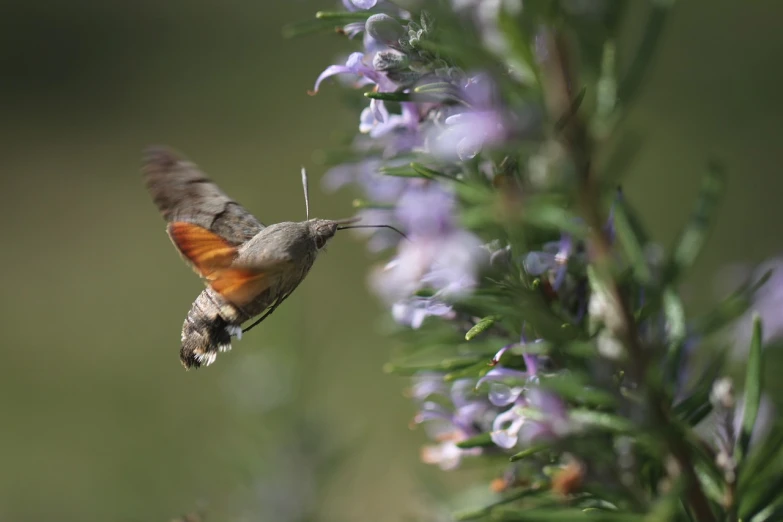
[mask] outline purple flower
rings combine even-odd
[[[445,471],[449,471],[458,468],[461,461],[464,456],[475,456],[481,454],[481,448],[462,449],[456,445],[467,438],[457,432],[445,432],[438,437],[439,443],[422,447],[420,454],[421,461],[427,464],[435,464]]]
[[[563,234],[560,241],[546,243],[543,247],[543,251],[539,252],[534,251],[527,254],[523,262],[523,265],[528,274],[538,277],[546,273],[553,274],[552,286],[555,291],[559,291],[562,286],[567,274],[567,264],[574,247],[573,242],[568,234]]]
[[[445,118],[445,127],[431,127],[428,143],[430,151],[434,156],[447,160],[465,160],[473,158],[485,147],[494,147],[502,144],[508,137],[508,128],[503,113],[496,108],[494,87],[486,75],[478,74],[468,79],[460,89],[461,98],[465,101],[467,108]]]
[[[387,82],[384,75],[375,70],[365,62],[365,54],[360,52],[355,52],[350,54],[344,65],[330,65],[319,75],[310,94],[317,94],[321,83],[328,78],[340,74],[354,75],[359,77],[356,82],[357,87],[365,85],[378,84],[382,82]]]
[[[410,240],[399,243],[398,255],[380,271],[373,274],[372,283],[376,291],[390,302],[396,302],[409,296],[424,286],[432,288],[443,298],[461,295],[475,288],[479,267],[488,259],[488,253],[476,236],[457,227],[453,215],[456,204],[454,196],[440,185],[425,181],[417,184],[411,183],[397,204],[396,217],[408,234]]]
[[[473,393],[474,384],[472,380],[464,379],[455,381],[449,390],[443,386],[442,375],[439,384],[437,374],[426,374],[419,377],[414,387],[414,397],[420,400],[427,399],[435,394],[442,395],[451,401],[453,408],[448,408],[434,401],[426,400],[422,403],[420,411],[413,420],[418,424],[424,424],[429,436],[439,443],[426,446],[421,451],[422,462],[439,465],[444,470],[456,468],[464,456],[481,454],[482,448],[462,449],[456,446],[458,442],[477,435],[489,426],[489,419],[496,413],[489,404]]]
[[[422,403],[432,395],[437,394],[444,396],[448,395],[448,387],[444,380],[443,375],[435,372],[423,372],[416,375],[412,378],[413,383],[410,392],[411,397],[418,402]]]
[[[325,189],[329,191],[335,191],[350,183],[355,183],[359,185],[369,200],[378,203],[392,203],[398,200],[404,192],[408,183],[406,179],[390,176],[386,176],[379,172],[382,162],[376,159],[358,162],[342,164],[331,169],[324,175],[322,183]],[[385,223],[388,223],[388,216]]]
[[[500,367],[496,367],[489,371],[485,376],[478,380],[476,386],[478,387],[485,383],[489,383],[489,392],[488,397],[490,402],[496,406],[503,407],[516,402],[525,389],[524,383],[528,381],[528,373]],[[509,381],[515,382],[515,386],[510,386],[505,383]]]
[[[491,413],[491,406],[481,397],[475,393],[475,382],[470,379],[461,379],[454,382],[448,388],[443,381],[443,376],[435,373],[425,373],[415,379],[413,392],[415,397],[422,402],[420,411],[413,420],[418,424],[433,420],[444,421],[467,436],[474,436],[481,432],[482,428],[488,424],[484,414]],[[428,399],[434,394],[439,394],[446,398],[451,403],[452,409]],[[439,377],[440,383],[436,382]]]
[[[348,11],[367,10],[375,7],[379,0],[342,0],[344,6]]]
[[[783,257],[779,257],[768,260],[763,263],[747,277],[750,270],[745,268],[744,275],[739,267],[734,269],[737,273],[732,278],[737,282],[743,280],[757,281],[767,272],[772,270],[769,280],[753,295],[753,311],[758,313],[763,325],[762,334],[764,343],[783,339],[783,287]],[[747,353],[752,335],[753,325],[752,313],[748,312],[738,321],[733,332],[736,346],[735,355],[740,356]]]
[[[521,413],[517,411],[517,407],[515,406],[498,415],[493,423],[491,434],[492,441],[498,446],[505,449],[509,449],[515,447],[519,440],[519,434],[526,419]]]
[[[407,300],[397,302],[392,305],[392,316],[396,322],[414,329],[418,329],[426,318],[432,316],[451,318],[455,316],[452,307],[436,300],[432,298],[414,297]]]
[[[398,220],[412,237],[419,238],[429,238],[442,236],[453,232],[455,228],[454,213],[456,206],[454,195],[435,183],[424,182],[416,186],[411,186],[402,196],[399,200],[396,209],[396,213]]]
[[[505,449],[510,449],[522,442],[529,444],[542,440],[546,440],[562,436],[570,429],[566,408],[564,403],[553,393],[543,390],[536,386],[532,386],[525,390],[524,394],[520,394],[511,407],[496,417],[492,425],[491,438],[495,444]],[[534,417],[525,416],[523,408],[535,410],[539,413]]]
[[[365,29],[365,24],[361,22],[353,22],[346,24],[343,28],[343,32],[351,39],[355,38],[357,35],[362,33]]]
[[[370,106],[364,109],[360,116],[360,123],[359,130],[373,138],[379,138],[398,130],[405,132],[415,133],[418,131],[419,119],[419,115],[414,103],[408,102],[402,104],[402,109],[401,114],[390,114],[383,103],[377,103],[373,104],[371,100]],[[405,148],[412,148],[412,146]]]
[[[445,297],[462,295],[473,289],[477,282],[477,270],[482,261],[481,243],[476,237],[466,231],[457,231],[441,238],[419,239],[414,242],[404,241],[399,244],[398,255],[380,271],[376,271],[371,280],[373,286],[378,293],[389,301],[395,302],[414,293],[425,285],[434,289]]]
[[[386,34],[394,27],[392,23],[397,25],[401,31],[403,27],[393,18],[384,14],[380,14],[371,16],[366,23],[364,41],[365,53],[355,52],[350,55],[344,65],[332,65],[328,67],[317,77],[313,90],[308,93],[312,95],[317,93],[321,84],[325,79],[335,75],[346,74],[359,77],[355,84],[356,88],[368,85],[375,85],[375,92],[392,92],[397,89],[397,85],[387,77],[385,71],[378,70],[373,66],[375,54],[388,48],[387,44],[373,38],[369,29],[373,29],[373,34],[379,33]],[[376,121],[383,124],[388,116],[388,112],[383,101],[372,99],[366,114],[362,112],[360,128],[361,132],[369,132]],[[355,37],[362,29],[355,25],[350,27],[350,35]],[[359,2],[363,4],[374,6],[376,2]],[[349,29],[346,25],[346,33]]]
[[[528,444],[538,440],[560,436],[568,431],[569,427],[565,404],[554,394],[538,387],[538,379],[539,357],[529,353],[522,353],[527,368],[527,372],[498,367],[494,368],[477,382],[477,387],[486,382],[490,383],[488,398],[493,405],[500,407],[511,406],[495,417],[490,434],[494,443],[501,448],[510,449],[518,445],[521,440]],[[527,343],[524,334],[518,345],[509,345],[500,350],[504,351],[516,346],[524,347]],[[537,410],[542,416],[530,417],[525,415],[523,409]],[[497,354],[494,359],[500,359]]]
[[[542,414],[541,418],[526,423],[521,434],[521,438],[528,443],[554,439],[562,436],[571,430],[565,403],[555,394],[537,387],[533,387],[526,394],[528,401],[528,407]]]

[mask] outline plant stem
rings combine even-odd
[[[613,258],[611,241],[604,230],[605,216],[602,215],[600,187],[593,170],[593,143],[586,124],[572,105],[579,92],[578,77],[570,60],[569,48],[566,36],[558,31],[550,30],[542,34],[548,54],[542,65],[545,97],[550,113],[559,124],[559,137],[569,154],[579,179],[577,196],[582,215],[589,227],[589,251],[592,263],[618,305],[615,312],[619,314],[619,328],[613,332],[626,348],[630,363],[629,373],[636,382],[646,384],[646,394],[654,425],[662,428],[667,447],[676,461],[687,482],[687,501],[697,522],[717,522],[697,478],[688,446],[676,431],[669,429],[673,424],[668,410],[666,396],[658,386],[651,385],[648,378],[649,354],[640,343],[633,312],[612,273]]]

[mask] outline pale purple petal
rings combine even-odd
[[[437,316],[441,317],[451,315],[453,309],[449,306],[426,298],[415,297],[408,300],[395,303],[392,306],[392,315],[396,323],[416,329],[420,328],[426,318],[432,316]]]
[[[417,104],[412,102],[403,102],[401,105],[401,110],[402,120],[405,126],[411,131],[417,131],[420,123],[420,116]]]
[[[437,464],[442,470],[447,471],[458,468],[462,455],[466,451],[461,449],[452,441],[446,441],[436,445],[431,445],[423,447],[421,453],[421,460],[426,464]]]
[[[535,387],[529,390],[526,395],[529,402],[529,406],[545,414],[554,418],[565,417],[566,413],[565,404],[558,396],[551,392]]]
[[[404,193],[398,202],[396,211],[397,219],[410,234],[416,236],[438,236],[453,229],[455,203],[453,194],[444,190],[440,185],[428,184],[422,186],[412,187]]]
[[[386,121],[389,117],[389,113],[384,104],[382,100],[372,99],[370,102],[370,109],[375,117],[377,121],[382,123]]]
[[[529,407],[543,414],[543,418],[528,422],[520,434],[521,439],[529,443],[541,440],[548,440],[559,437],[567,433],[570,428],[566,406],[564,402],[555,394],[536,387],[529,389],[526,393]]]
[[[459,379],[452,384],[451,391],[451,395],[452,403],[458,408],[462,407],[472,402],[475,386],[471,379]]]
[[[493,99],[495,91],[495,87],[491,79],[487,74],[480,73],[470,78],[469,78],[462,90],[463,95],[471,106],[475,109],[490,109],[493,105]]]
[[[445,122],[446,128],[431,131],[430,149],[433,155],[442,159],[452,161],[458,159],[463,161],[475,157],[483,148],[497,146],[505,140],[506,134],[506,127],[502,115],[495,111],[480,111],[476,112],[465,112],[448,117]]]
[[[479,423],[489,406],[483,403],[475,402],[456,409],[453,419],[454,425],[460,429],[465,435],[472,436],[479,434],[475,426]]]
[[[517,443],[519,439],[519,432],[525,422],[525,418],[517,413],[514,408],[512,408],[498,415],[493,423],[492,430],[490,434],[492,441],[498,446],[505,449],[513,448]]]
[[[355,181],[355,165],[351,164],[341,164],[330,169],[325,173],[322,179],[322,186],[328,191],[335,191]]]
[[[364,31],[365,27],[365,24],[361,22],[351,22],[353,23],[346,24],[343,28],[343,30],[349,38],[353,38]]]
[[[535,276],[539,276],[552,269],[555,265],[555,255],[542,252],[529,252],[523,261],[523,267],[529,275]]]
[[[342,65],[331,65],[324,70],[318,77],[311,92],[316,93],[318,92],[321,83],[325,79],[338,74],[350,73],[353,71],[349,67]]]
[[[363,109],[360,115],[360,120],[359,131],[362,133],[370,133],[375,125],[376,121],[375,116],[371,107],[367,107]]]
[[[434,402],[428,401],[423,404],[421,410],[413,420],[417,423],[422,423],[430,420],[443,419],[451,421],[451,414],[442,406]]]
[[[360,228],[351,230],[352,233],[361,238],[369,238],[368,247],[372,252],[378,252],[396,245],[400,240],[400,236],[392,230],[381,228]],[[374,208],[369,208],[365,209],[361,209],[357,214],[360,223],[367,225],[389,224],[391,221],[391,211],[386,209]]]
[[[476,286],[479,267],[488,260],[488,254],[477,237],[469,232],[454,228],[452,209],[454,205],[453,196],[438,186],[425,183],[407,190],[399,200],[395,215],[409,233],[409,240],[400,244],[396,260],[374,276],[374,288],[388,300],[395,302],[413,293],[425,284],[438,292],[442,292],[442,297],[458,296],[470,291]]]
[[[411,391],[412,398],[418,401],[423,401],[431,395],[438,394],[445,395],[447,391],[447,386],[443,379],[442,375],[435,373],[423,373],[414,376]]]
[[[364,53],[359,52],[355,52],[350,54],[346,62],[345,66],[349,68],[352,71],[358,74],[362,70],[366,67],[363,62],[364,57]]]
[[[535,355],[527,353],[523,353],[523,357],[528,373],[532,378],[537,376],[538,371],[538,359]],[[537,340],[535,342],[540,342],[543,340]]]
[[[504,346],[493,356],[492,361],[495,364],[497,364],[504,353],[514,346],[514,344],[509,344]]]
[[[559,291],[564,281],[567,274],[567,264],[573,248],[573,242],[569,234],[563,234],[560,243],[560,248],[555,257],[555,261],[558,267],[556,272],[554,284],[552,285],[555,291]]]
[[[490,385],[488,397],[491,403],[496,406],[502,407],[507,406],[515,402],[520,396],[524,390],[524,388],[520,386],[511,387],[502,383],[493,382]]]
[[[510,380],[515,379],[522,383],[526,382],[527,378],[527,373],[517,370],[499,367],[495,367],[475,383],[477,388],[486,382],[495,382],[503,380]]]
[[[446,297],[458,297],[474,289],[477,283],[477,276],[480,267],[488,262],[488,253],[481,248],[482,244],[479,238],[473,234],[466,231],[456,231],[437,243],[436,253],[432,261],[430,272],[422,279]]]
[[[343,0],[346,1],[350,1],[356,8],[365,10],[373,8],[377,4],[377,0]]]
[[[419,329],[423,323],[423,322],[428,316],[425,310],[420,308],[415,308],[410,311],[408,326],[409,326],[413,329]],[[396,320],[396,314],[392,313]]]
[[[763,343],[783,339],[783,288],[783,257],[777,257],[767,261],[760,265],[753,273],[752,281],[756,281],[768,271],[772,270],[769,280],[757,291],[753,298],[753,310],[759,314],[763,324]],[[737,323],[734,329],[735,345],[735,355],[741,357],[747,353],[749,347],[753,329],[753,322],[752,313],[746,313]]]
[[[371,138],[380,138],[402,127],[404,123],[400,115],[393,115],[389,116],[386,112],[386,119],[382,122],[378,123],[377,121],[370,133]]]

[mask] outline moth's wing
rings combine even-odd
[[[246,242],[263,229],[264,225],[238,203],[229,197],[194,164],[180,157],[168,148],[154,147],[145,151],[142,171],[146,185],[157,207],[168,222],[190,222],[210,231],[236,245]]]
[[[239,248],[220,236],[198,225],[187,222],[173,222],[168,225],[167,231],[175,246],[199,275],[205,279],[207,284],[220,294],[228,301],[240,308],[249,303],[272,285],[277,274],[284,269],[287,260],[281,259],[250,265],[236,262]]]
[[[174,245],[199,275],[209,280],[216,271],[228,269],[238,255],[238,248],[222,237],[196,224],[178,221],[171,223],[167,226],[167,231]]]

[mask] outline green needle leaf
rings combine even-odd
[[[465,340],[469,341],[471,340],[491,327],[499,320],[499,316],[488,316],[483,318],[465,334]]]
[[[758,315],[754,315],[753,322],[753,332],[747,365],[744,398],[744,411],[741,429],[737,441],[735,456],[739,467],[747,453],[751,437],[757,418],[761,396],[763,373],[762,334],[762,323]]]
[[[479,435],[462,441],[456,444],[457,447],[463,449],[468,449],[478,447],[482,447],[493,446],[494,444],[489,433],[483,433]]]
[[[332,22],[339,23],[343,22],[347,23],[359,21],[366,21],[371,14],[369,11],[358,11],[354,12],[342,11],[320,11],[316,13],[315,17],[320,20],[328,20]]]
[[[720,165],[713,163],[703,181],[699,196],[689,222],[681,234],[667,268],[665,279],[672,283],[676,283],[686,270],[692,266],[702,249],[706,240],[717,210],[720,198],[723,192],[725,175]]]
[[[614,223],[618,241],[625,253],[632,268],[638,282],[643,285],[648,285],[652,280],[652,274],[645,255],[643,245],[645,234],[636,227],[633,219],[629,214],[628,209],[624,200],[621,199],[616,202],[614,213]]]
[[[543,444],[539,444],[530,447],[511,456],[509,460],[513,462],[521,460],[538,453],[549,448],[551,445]]]

